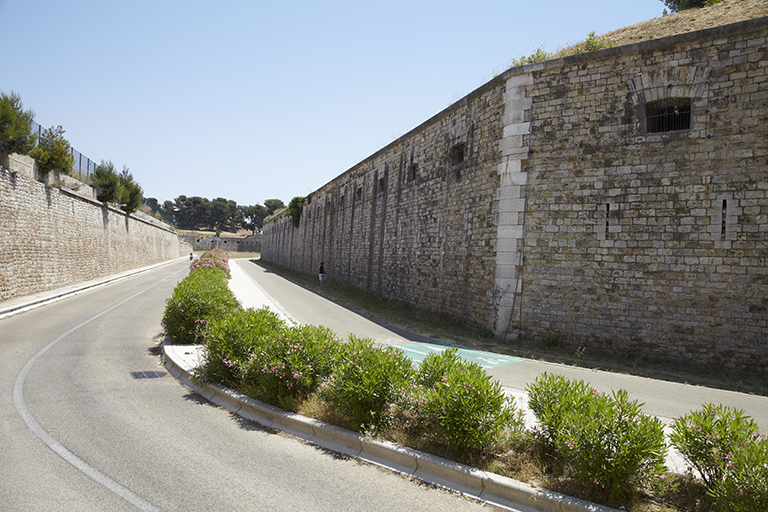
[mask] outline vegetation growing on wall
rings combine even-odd
[[[596,51],[601,49],[613,47],[614,43],[607,39],[596,35],[596,31],[591,31],[585,40],[575,45],[572,49],[574,54],[578,54]]]
[[[580,42],[573,46],[561,50],[553,54],[548,52],[540,46],[533,54],[515,59],[512,59],[511,67],[540,62],[551,59],[564,57],[570,55],[585,53],[611,47],[615,44],[610,40],[601,36],[597,36],[595,31],[591,31],[585,40]]]
[[[305,201],[304,197],[297,196],[292,199],[289,203],[288,208],[288,212],[292,219],[292,223],[294,228],[298,228],[300,224],[300,219],[302,214],[303,208]]]
[[[41,173],[45,174],[51,171],[58,171],[65,174],[70,174],[73,166],[73,159],[70,144],[64,137],[65,130],[60,126],[55,126],[43,131],[38,144],[29,154],[38,162],[38,168]]]
[[[116,204],[127,213],[132,213],[138,209],[141,204],[143,190],[135,181],[128,168],[124,166],[122,172],[118,173],[111,161],[102,161],[95,171],[92,177],[93,183],[98,190],[97,198],[102,202]]]
[[[32,125],[35,114],[31,109],[24,110],[22,101],[19,95],[12,91],[8,94],[0,92],[0,153],[17,153],[26,155],[34,148],[37,137],[32,132]]]
[[[516,59],[512,59],[511,67],[520,66],[537,62],[541,62],[555,57],[550,53],[544,50],[543,47],[539,47],[534,53],[528,56],[524,56]]]

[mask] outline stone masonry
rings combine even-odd
[[[768,17],[726,26],[512,68],[311,194],[307,200],[297,229],[286,214],[264,225],[262,258],[305,272],[314,272],[323,260],[328,277],[457,317],[506,337],[534,342],[545,339],[746,369],[768,371],[768,58],[767,54]]]
[[[0,173],[0,302],[185,256],[191,252],[190,246],[179,241],[178,236],[173,232],[63,188],[48,186],[11,169],[2,167]]]

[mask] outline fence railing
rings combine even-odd
[[[72,171],[80,173],[89,176],[94,172],[98,164],[78,151],[73,148],[70,148],[73,159]],[[42,129],[41,125],[34,121],[32,122],[33,128],[33,133],[37,133],[39,138],[42,134]]]

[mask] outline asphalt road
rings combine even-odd
[[[156,346],[164,304],[178,281],[186,275],[188,262],[177,263],[0,320],[0,472],[0,509],[7,511],[133,511],[137,510],[272,511],[455,511],[478,510],[482,506],[449,493],[414,482],[384,470],[325,451],[277,432],[265,430],[206,402],[169,376],[135,380],[130,372],[162,371]]]
[[[569,378],[587,381],[598,390],[605,392],[621,389],[627,390],[631,398],[641,402],[645,413],[670,420],[696,409],[706,402],[718,403],[743,410],[757,422],[763,435],[768,435],[768,397],[752,395],[664,381],[524,359],[517,359],[514,363],[493,367],[486,372],[519,397],[525,396],[526,386],[545,372],[562,374]],[[298,322],[326,326],[344,337],[353,334],[359,337],[371,338],[381,343],[401,345],[432,340],[385,325],[379,324],[357,313],[332,302],[315,293],[293,283],[249,261],[240,260],[235,262],[271,297],[290,315]]]

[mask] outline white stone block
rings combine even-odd
[[[500,212],[521,212],[525,211],[526,203],[526,198],[506,198],[499,201],[499,208]]]
[[[501,210],[498,216],[498,225],[518,225],[520,216],[518,212],[514,211],[505,211]]]
[[[518,250],[518,239],[508,239],[497,239],[495,247],[497,253],[516,253]]]
[[[497,192],[497,198],[501,201],[509,199],[517,199],[521,197],[521,187],[509,183],[504,186],[499,188]]]
[[[522,123],[517,123],[508,125],[504,127],[503,132],[503,137],[507,137],[512,136],[521,135],[530,133],[530,122],[524,122]]]
[[[498,226],[498,238],[523,238],[524,234],[523,226],[519,225],[505,226]]]
[[[508,78],[506,82],[506,89],[508,93],[511,90],[519,88],[524,90],[525,86],[533,84],[533,77],[531,73],[523,73],[525,74],[514,75]]]

